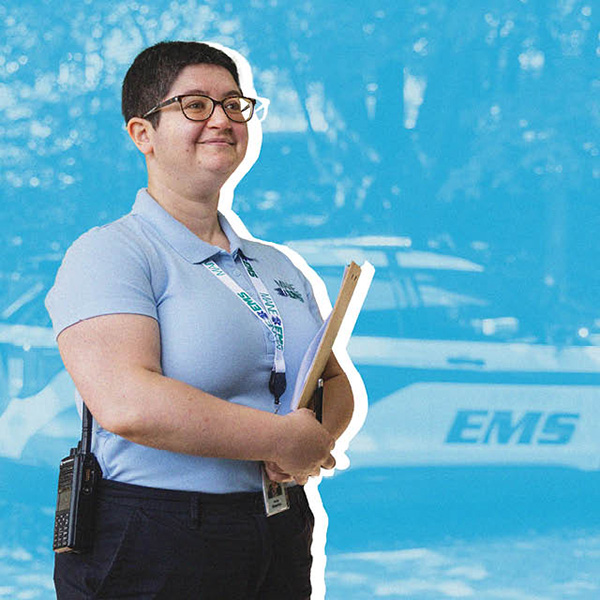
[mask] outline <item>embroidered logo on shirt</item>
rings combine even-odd
[[[278,294],[282,296],[287,297],[298,300],[304,303],[304,299],[301,293],[294,288],[293,284],[280,280],[274,280],[277,286],[275,290]]]

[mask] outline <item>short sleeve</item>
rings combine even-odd
[[[157,319],[157,311],[151,281],[149,261],[142,248],[133,235],[117,222],[108,226],[92,229],[74,242],[67,252],[58,271],[56,279],[46,298],[46,307],[52,320],[55,336],[66,328],[80,321],[97,316],[120,313],[143,314]]]

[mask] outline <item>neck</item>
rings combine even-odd
[[[148,191],[153,198],[172,216],[184,225],[193,233],[202,240],[212,245],[218,246],[230,253],[229,242],[220,225],[218,218],[218,203],[219,197],[218,193],[205,196],[196,196],[191,198],[157,184],[149,180]]]

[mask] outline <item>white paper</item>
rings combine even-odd
[[[329,321],[329,316],[314,337],[306,350],[299,369],[294,390],[293,398],[291,404],[291,409],[296,410],[302,394],[304,386],[326,328]]]

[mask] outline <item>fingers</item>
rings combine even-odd
[[[276,472],[269,472],[267,469],[266,473],[269,479],[270,480],[274,482],[281,483],[287,483],[291,482],[295,479],[294,478],[288,475],[283,475]]]
[[[321,468],[314,470],[309,474],[307,475],[295,475],[293,479],[294,481],[300,485],[305,485],[308,481],[310,477],[318,477],[321,473]],[[335,465],[335,461],[334,459],[334,463]]]
[[[323,468],[328,470],[334,468],[336,464],[336,461],[334,457],[330,454],[322,466]]]
[[[269,479],[274,482],[285,483],[293,481],[294,479],[291,475],[284,472],[273,462],[265,462],[264,464],[266,473]]]
[[[336,463],[335,458],[329,454],[329,456],[322,466],[314,469],[308,473],[300,473],[293,475],[283,472],[275,462],[265,462],[264,465],[267,476],[272,481],[282,483],[288,483],[294,481],[300,485],[305,485],[308,481],[310,477],[318,477],[321,473],[321,468],[326,469],[333,469]]]
[[[285,430],[282,436],[278,454],[273,459],[280,471],[290,474],[296,479],[306,480],[308,477],[319,474],[321,468],[332,469],[336,464],[331,452],[335,444],[335,438],[317,422],[312,411],[305,409],[299,409],[283,417],[282,422],[285,426]]]
[[[300,485],[305,485],[310,477],[318,477],[321,473],[321,468],[329,470],[334,468],[336,463],[335,458],[330,454],[326,460],[321,467],[314,469],[308,474],[298,474],[294,475],[293,480]]]

